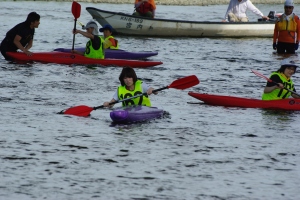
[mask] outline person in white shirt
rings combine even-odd
[[[223,21],[224,22],[230,21],[231,22],[247,22],[249,21],[247,15],[246,16],[246,11],[249,10],[253,12],[253,13],[266,20],[270,20],[269,19],[266,15],[265,17],[262,12],[254,6],[250,0],[231,0],[229,4],[228,8]]]

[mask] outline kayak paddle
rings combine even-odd
[[[251,69],[252,72],[256,75],[267,80],[268,82],[272,82],[278,86],[279,86],[279,83],[276,82],[270,79],[262,74],[261,74],[257,71]],[[294,94],[300,97],[300,94],[298,94],[295,92],[285,87],[284,88],[284,89],[292,93],[293,94]]]
[[[74,32],[76,29],[76,24],[77,18],[81,17],[80,16],[81,10],[81,5],[75,1],[73,1],[72,6],[72,13],[75,19],[73,20],[75,20],[74,27]],[[73,39],[72,50],[74,50],[75,36],[75,34],[73,34]]]
[[[178,79],[174,81],[169,85],[162,88],[157,89],[152,91],[153,93],[166,89],[173,88],[177,89],[181,89],[181,90],[189,88],[196,85],[200,83],[199,79],[194,75],[191,75],[186,77]],[[84,105],[80,105],[78,106],[72,107],[68,109],[60,111],[58,114],[63,114],[79,116],[85,117],[89,116],[91,111],[104,107],[103,105],[95,107],[91,107]],[[140,94],[121,100],[109,103],[109,105],[111,105],[122,102],[139,97],[145,95],[147,95],[146,91],[145,93]]]

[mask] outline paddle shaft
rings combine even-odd
[[[130,100],[136,98],[146,95],[147,95],[147,92],[144,92],[144,93],[133,96],[122,100],[118,100],[114,102],[109,103],[109,105],[114,105],[114,104]],[[170,86],[165,86],[167,87],[160,88],[152,91],[152,93],[154,93],[162,90],[170,88],[168,87]],[[102,108],[104,107],[102,104],[101,106],[93,107],[93,110],[100,109],[98,108]]]
[[[73,34],[73,39],[72,46],[72,50],[74,50],[75,36],[75,34]],[[77,30],[76,29],[76,23],[77,19],[75,18],[74,28],[73,31]]]

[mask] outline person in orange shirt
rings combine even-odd
[[[281,54],[286,53],[291,54],[295,54],[295,50],[297,50],[299,45],[300,37],[300,24],[299,17],[293,13],[294,5],[294,4],[293,0],[286,0],[284,4],[284,14],[282,14],[278,20],[275,25],[273,39],[273,49],[276,50],[277,48],[277,53]]]
[[[137,11],[132,14],[134,15],[141,16],[145,17],[154,18],[155,14],[156,5],[154,1],[155,0],[135,0],[135,11]]]

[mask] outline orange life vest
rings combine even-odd
[[[136,11],[142,14],[145,14],[150,11],[151,12],[153,11],[152,6],[151,4],[147,2],[142,2],[144,3],[141,3],[139,7],[136,8]]]

